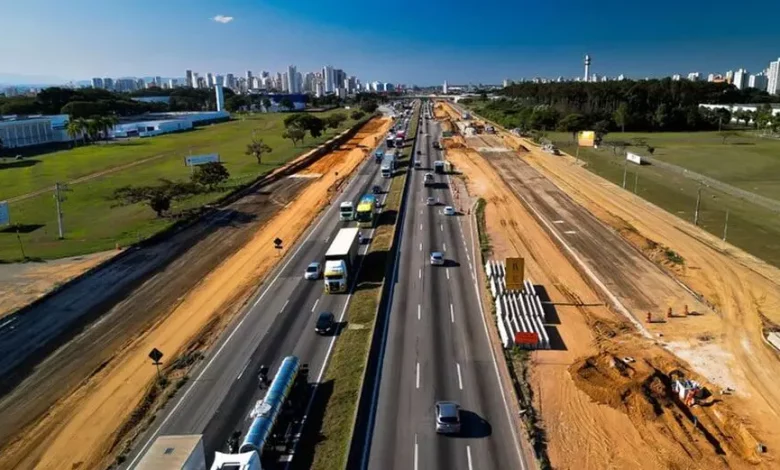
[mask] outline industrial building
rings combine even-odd
[[[206,124],[228,120],[230,116],[228,112],[224,111],[217,111],[213,112],[196,112],[192,113],[188,112],[174,113],[152,113],[144,115],[142,120],[118,123],[114,128],[109,131],[109,135],[113,138],[142,137],[150,137],[163,134],[183,131],[192,129],[196,125]]]
[[[69,115],[51,115],[47,116],[36,115],[32,116],[0,116],[0,137],[4,148],[9,149],[58,143],[72,141],[66,130],[69,119]]]

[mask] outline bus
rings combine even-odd
[[[360,227],[368,227],[373,226],[376,217],[377,209],[377,199],[375,195],[371,194],[367,194],[362,196],[357,206],[357,210],[355,215],[355,219]]]

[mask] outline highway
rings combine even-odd
[[[225,442],[233,431],[240,430],[244,434],[251,422],[248,414],[265,392],[258,387],[257,373],[261,365],[270,366],[269,378],[273,377],[282,358],[294,354],[310,367],[310,382],[319,382],[337,336],[320,336],[313,331],[317,315],[324,311],[333,312],[339,322],[343,322],[351,294],[330,295],[323,291],[323,280],[303,280],[305,266],[314,261],[324,262],[324,254],[339,229],[353,224],[338,221],[338,205],[348,199],[355,202],[375,184],[387,189],[391,180],[380,177],[378,164],[374,163],[373,152],[360,166],[343,191],[317,219],[270,275],[242,314],[238,316],[198,367],[190,373],[191,380],[155,421],[156,426],[142,436],[128,460],[131,469],[158,435],[202,434],[209,466],[215,450],[226,450]],[[365,242],[359,254],[368,250],[370,244]],[[365,229],[362,233],[372,235],[374,230]]]
[[[429,138],[418,143],[423,168],[413,171],[410,178],[409,199],[404,218],[399,263],[386,328],[380,369],[369,419],[369,433],[362,452],[361,469],[531,469],[519,446],[519,441],[508,411],[499,380],[483,317],[476,284],[477,257],[466,216],[443,216],[443,206],[454,205],[448,176],[435,175],[440,184],[434,187],[423,187],[423,175],[441,155],[431,145],[441,134],[439,124],[431,119],[428,123]],[[441,400],[456,401],[462,406],[463,432],[457,437],[437,435],[435,431],[434,403]],[[429,260],[431,251],[444,252],[446,266],[431,266]],[[440,199],[440,205],[427,206],[425,202],[428,195]]]

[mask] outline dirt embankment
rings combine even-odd
[[[112,462],[120,445],[113,446],[120,428],[143,399],[148,385],[154,379],[155,369],[149,366],[147,355],[152,346],[166,352],[171,359],[194,343],[207,346],[241,308],[256,287],[279,259],[272,242],[275,237],[283,238],[287,251],[325,205],[335,181],[351,173],[364,158],[364,148],[386,133],[391,121],[385,119],[375,119],[366,124],[348,143],[322,158],[319,169],[323,176],[312,177],[307,187],[279,213],[255,232],[250,239],[201,280],[194,288],[172,304],[170,312],[123,347],[105,364],[71,393],[51,407],[41,419],[26,429],[0,455],[0,468],[102,468]],[[131,439],[137,431],[125,428],[126,436]]]
[[[555,468],[737,468],[757,466],[771,468],[771,457],[756,454],[757,443],[744,419],[733,411],[742,409],[740,397],[718,394],[720,388],[653,342],[639,335],[628,321],[610,311],[552,240],[480,153],[464,146],[464,141],[459,137],[445,140],[446,155],[464,175],[470,192],[487,200],[486,221],[495,260],[520,255],[526,259],[526,274],[535,284],[543,286],[555,312],[548,330],[561,340],[555,350],[535,352],[532,357],[532,385],[536,406],[542,416],[550,460]],[[670,374],[676,370],[701,383],[717,394],[702,406],[688,408],[674,400],[670,387]]]

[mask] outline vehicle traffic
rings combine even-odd
[[[354,219],[354,204],[350,201],[345,201],[340,204],[339,209],[339,221],[350,221]]]
[[[367,194],[362,196],[358,204],[355,219],[357,222],[359,227],[370,227],[374,225],[378,211],[378,198],[373,194]]]
[[[331,294],[348,292],[348,282],[352,279],[359,245],[358,240],[359,229],[357,227],[340,229],[327,251],[325,256],[324,281],[325,292]]]
[[[304,278],[307,280],[315,280],[319,279],[322,273],[322,268],[320,262],[311,262],[307,267],[305,271]]]

